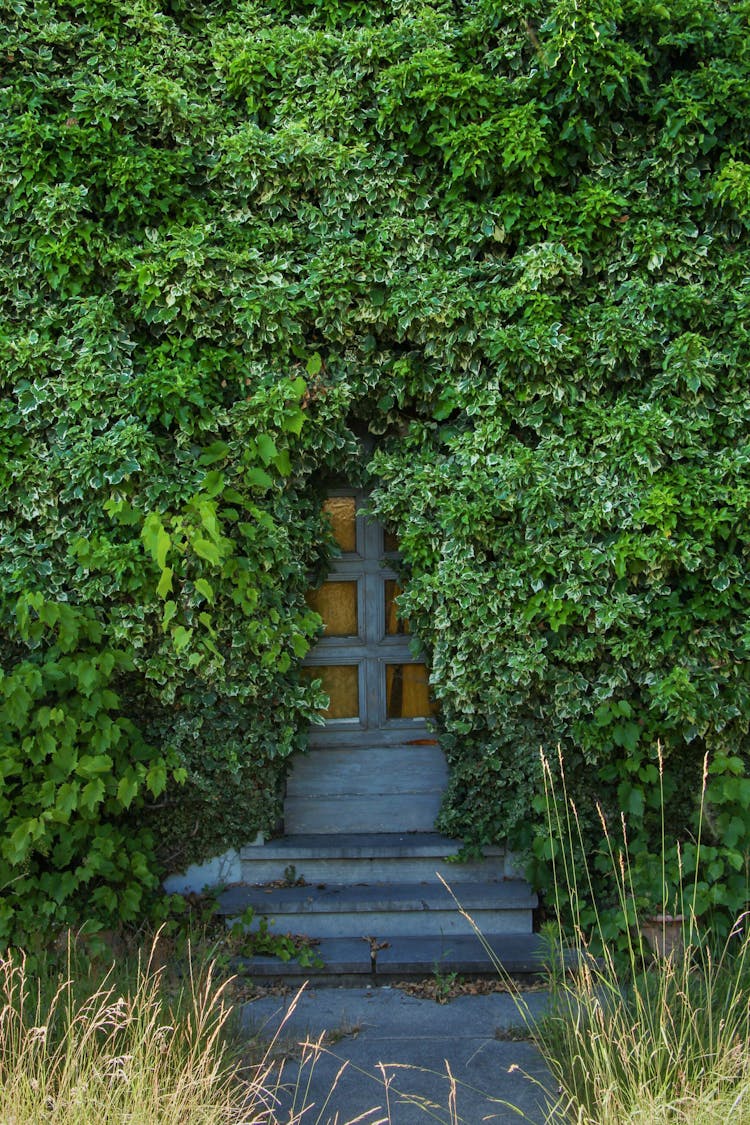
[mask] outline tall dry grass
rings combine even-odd
[[[589,938],[576,916],[576,904],[593,898],[589,869],[575,858],[585,854],[577,809],[565,790],[564,767],[560,760],[563,794],[560,802],[548,761],[543,760],[550,834],[562,843],[554,882],[574,909],[573,933],[557,928],[552,945],[549,1014],[531,1030],[561,1091],[560,1100],[550,1108],[550,1119],[571,1121],[584,1125],[741,1125],[750,1122],[750,938],[747,914],[740,917],[723,947],[716,951],[712,936],[696,916],[689,880],[677,903],[682,924],[678,942],[670,950],[667,930],[671,905],[665,898],[659,913],[661,934],[647,941],[643,921],[633,909],[635,890],[628,860],[626,825],[618,839],[614,839],[603,816],[600,820],[620,910],[634,922],[627,930],[625,954],[613,951],[597,911],[593,937],[600,954],[592,957]],[[654,857],[657,870],[670,843],[662,816],[662,859]]]
[[[164,970],[148,959],[127,979],[114,964],[95,988],[69,970],[51,981],[48,972],[33,968],[22,954],[0,956],[0,1121],[5,1125],[86,1125],[99,1121],[121,1125],[216,1125],[242,1121],[247,1125],[273,1122],[279,1071],[272,1059],[272,1043],[258,1060],[245,1064],[232,1048],[227,1031],[232,1009],[225,996],[226,984],[216,980],[211,964],[201,972],[187,970],[187,979],[175,993],[164,985]],[[69,953],[67,969],[74,970],[77,958]]]
[[[299,1044],[289,1039],[285,1026],[301,993],[288,1008],[284,1020],[260,1040],[234,1026],[236,1012],[228,990],[232,980],[221,980],[204,950],[166,962],[157,936],[148,954],[134,965],[125,955],[105,969],[87,959],[85,944],[70,940],[62,972],[53,956],[30,959],[15,951],[0,957],[0,1125],[246,1125],[398,1125],[400,1109],[392,1116],[388,1100],[390,1081],[383,1076],[385,1108],[366,1106],[345,1122],[335,1107],[336,1087],[348,1065],[342,1059],[334,1077],[324,1084],[314,1079],[316,1063],[328,1052],[325,1035]],[[442,1118],[426,1103],[425,1119],[458,1125],[458,1116],[449,1112]],[[366,1089],[377,1091],[372,1075]],[[181,983],[175,965],[185,975]]]
[[[675,904],[683,922],[679,942],[669,950],[670,903],[664,874],[669,834],[662,814],[662,856],[653,857],[665,891],[659,914],[661,932],[648,941],[635,905],[636,892],[628,857],[627,831],[623,820],[621,837],[615,841],[603,816],[602,832],[622,917],[628,920],[624,952],[613,949],[609,927],[598,909],[576,806],[565,789],[564,762],[560,759],[557,780],[542,754],[549,835],[561,845],[553,851],[556,921],[546,930],[549,944],[545,970],[549,993],[549,1011],[538,1020],[497,959],[494,966],[510,986],[520,1016],[548,1066],[558,1097],[547,1096],[548,1084],[540,1089],[547,1102],[544,1120],[550,1125],[750,1125],[750,913],[741,914],[725,943],[718,950],[710,930],[702,926],[695,910],[697,882],[687,881]],[[482,933],[454,896],[455,904],[482,941]],[[562,902],[574,921],[564,928]],[[591,917],[590,903],[594,905],[594,924],[586,929],[582,921]],[[700,823],[707,775],[704,769]]]

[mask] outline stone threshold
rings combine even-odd
[[[310,947],[311,954],[323,963],[316,966],[304,965],[295,960],[284,962],[276,957],[262,956],[234,959],[236,968],[258,980],[281,980],[299,983],[305,979],[357,977],[361,983],[386,983],[393,980],[452,973],[476,976],[486,975],[537,976],[543,972],[547,945],[539,934],[489,934],[480,939],[475,935],[463,935],[432,937],[404,937],[322,938]]]

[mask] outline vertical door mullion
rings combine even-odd
[[[383,534],[381,525],[377,522],[370,519],[364,521],[364,549],[363,554],[365,559],[372,562],[379,560],[382,554],[382,538]],[[365,499],[364,494],[359,494],[358,503],[363,503]]]
[[[363,581],[365,588],[365,627],[364,631],[366,652],[365,660],[367,689],[366,694],[366,724],[369,729],[380,729],[383,719],[380,685],[380,663],[378,659],[378,646],[382,638],[380,602],[382,597],[379,587],[382,583],[378,569],[378,565],[382,550],[382,530],[379,524],[369,519],[364,525],[364,551]]]
[[[376,655],[377,641],[377,586],[378,576],[366,565],[363,575],[365,612],[364,618],[366,695],[366,724],[369,730],[380,727],[381,720],[378,697],[378,672]]]

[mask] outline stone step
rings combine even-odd
[[[336,748],[314,749],[296,757],[287,780],[287,797],[330,797],[354,795],[376,797],[401,794],[443,792],[448,778],[447,766],[442,748],[435,746],[399,746],[362,748],[357,750]]]
[[[377,941],[374,945],[366,938],[323,938],[310,949],[316,963],[310,966],[296,960],[284,962],[270,955],[236,959],[236,966],[256,979],[280,978],[291,981],[328,976],[343,977],[354,976],[381,981],[451,973],[471,975],[488,975],[500,972],[512,975],[538,974],[543,968],[547,945],[538,934],[490,934],[483,934],[481,941],[475,934],[427,937],[394,937]]]
[[[249,930],[258,927],[261,917],[268,918],[270,932],[302,934],[312,938],[336,937],[375,938],[416,937],[473,934],[472,926],[460,912],[448,891],[440,884],[395,884],[355,885],[336,884],[283,888],[240,885],[227,888],[218,898],[219,911],[234,922],[251,906],[256,915]],[[530,934],[532,927],[532,910],[537,904],[536,896],[522,879],[462,885],[458,899],[482,932],[501,934]]]
[[[344,884],[405,883],[438,883],[437,871],[450,886],[511,877],[516,873],[500,848],[485,848],[485,859],[463,863],[449,862],[447,857],[456,855],[462,844],[435,832],[426,833],[355,833],[330,835],[314,834],[288,836],[257,846],[246,847],[240,852],[242,881],[247,884],[262,884],[286,880],[291,883],[300,878],[309,884],[326,883]]]
[[[431,831],[434,825],[442,802],[443,787],[418,793],[397,793],[376,797],[372,795],[326,796],[287,796],[284,805],[284,820],[286,831],[292,834],[318,833],[323,834],[361,832],[382,833]]]

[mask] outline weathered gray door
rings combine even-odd
[[[430,831],[433,827],[447,776],[443,755],[425,723],[432,710],[427,669],[423,661],[411,655],[408,624],[398,617],[395,601],[399,590],[393,564],[398,545],[377,521],[365,519],[360,513],[364,497],[353,489],[331,491],[325,506],[341,551],[325,583],[309,595],[310,605],[322,616],[326,632],[306,660],[307,674],[321,681],[330,698],[324,726],[311,729],[311,750],[295,761],[287,786],[284,827],[287,833],[325,833]]]

